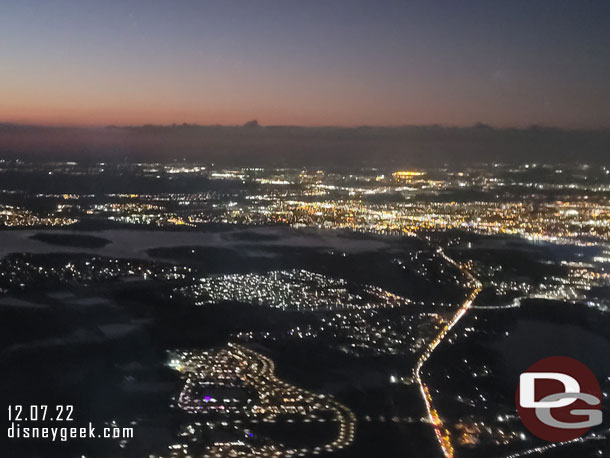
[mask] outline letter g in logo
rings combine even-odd
[[[583,364],[574,359],[566,357],[551,357],[537,362],[521,375],[516,397],[518,413],[527,429],[540,438],[554,442],[566,441],[578,438],[587,432],[592,427],[602,423],[601,401],[601,389],[594,374]]]

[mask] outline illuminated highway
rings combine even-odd
[[[423,381],[421,375],[422,368],[431,356],[433,352],[443,340],[450,331],[461,319],[471,307],[474,300],[481,290],[481,284],[472,274],[469,270],[460,265],[450,258],[439,247],[438,254],[451,264],[459,268],[468,279],[473,286],[473,290],[457,312],[430,344],[426,350],[420,357],[414,369],[413,375],[413,379],[419,386],[426,408],[429,422],[434,426],[435,433],[443,454],[447,458],[453,458],[455,454],[454,448],[451,442],[451,436],[448,430],[444,425],[438,413],[434,407],[432,396],[427,386]]]
[[[583,443],[596,440],[603,441],[610,431],[609,429],[596,434],[590,434],[586,436],[575,439],[569,441],[549,443],[545,445],[529,449],[508,455],[507,455],[502,458],[519,458],[539,454],[544,454],[545,452],[569,445],[574,445],[579,443]]]

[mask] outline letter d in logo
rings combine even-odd
[[[527,372],[520,375],[520,405],[525,408],[535,408],[539,407],[550,408],[557,408],[564,407],[573,403],[575,398],[568,397],[552,402],[535,401],[535,392],[536,380],[555,380],[561,382],[564,387],[564,393],[580,393],[580,386],[577,380],[567,374],[551,372]]]

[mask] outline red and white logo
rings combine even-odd
[[[582,436],[592,427],[602,423],[601,401],[602,395],[600,386],[594,374],[588,367],[577,360],[568,357],[556,356],[538,361],[520,376],[520,381],[516,396],[517,411],[522,421],[529,431],[540,438],[552,442],[570,441]]]

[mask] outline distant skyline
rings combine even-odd
[[[610,1],[553,0],[492,2],[475,0],[465,1],[264,0],[88,1],[26,1],[0,3],[0,122],[88,126],[186,123],[240,125],[254,118],[264,125],[345,126],[370,125],[419,125],[434,124],[464,126],[482,122],[499,127],[524,127],[535,124],[569,128],[610,128]]]

